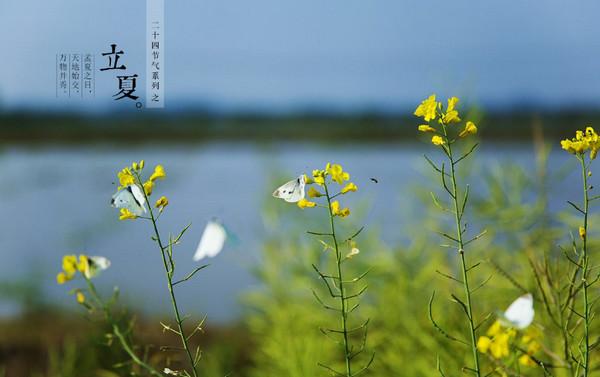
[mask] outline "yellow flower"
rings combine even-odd
[[[597,153],[600,148],[600,139],[598,135],[594,130],[593,128],[588,126],[585,131],[586,136],[586,140],[587,138],[589,145],[590,150],[591,148],[590,157],[591,159],[595,159]]]
[[[132,169],[137,170],[139,170],[139,166],[137,162],[133,162],[132,165]]]
[[[428,125],[424,124],[418,126],[418,131],[423,132],[436,132],[436,129]]]
[[[446,111],[446,112],[443,116],[441,121],[445,124],[456,123],[461,121],[457,110],[455,110],[455,107],[459,100],[457,97],[452,97],[448,99],[448,105]]]
[[[82,273],[85,273],[89,268],[89,260],[87,256],[85,255],[80,255],[79,258],[79,262],[77,265],[77,270]]]
[[[161,208],[161,209],[167,206],[169,203],[168,199],[164,196],[162,196],[156,201],[155,206],[157,208]]]
[[[71,277],[67,276],[64,272],[59,272],[56,277],[57,283],[61,285],[72,279],[72,275]]]
[[[79,304],[83,304],[85,301],[85,296],[81,291],[77,291],[76,294],[76,299]]]
[[[317,204],[314,202],[306,200],[308,199],[303,198],[297,202],[297,206],[300,208],[304,209],[305,208],[311,208],[316,206]]]
[[[347,184],[341,189],[341,193],[343,194],[347,194],[346,193],[351,191],[353,192],[357,191],[357,186],[353,183],[351,182]]]
[[[148,197],[149,196],[153,193],[152,192],[154,187],[154,182],[151,180],[147,180],[143,185],[144,191]]]
[[[331,211],[333,215],[333,216],[346,217],[350,214],[350,210],[347,208],[340,209],[340,203],[337,201],[333,201],[331,204]]]
[[[531,357],[531,356],[527,354],[523,354],[523,355],[519,357],[518,361],[520,365],[527,366],[536,366],[537,364]]]
[[[323,185],[325,181],[325,171],[316,169],[318,170],[313,170],[312,175],[313,175],[314,183],[318,184],[319,185]]]
[[[478,350],[483,353],[490,353],[494,358],[499,359],[508,356],[510,352],[510,340],[515,337],[517,333],[515,329],[509,328],[504,328],[499,321],[495,321],[488,329],[486,333],[487,336],[483,336],[478,339],[477,346]]]
[[[431,141],[434,145],[441,146],[439,145],[444,145],[445,143],[444,139],[440,136],[438,135],[436,135],[432,137]]]
[[[131,172],[129,168],[125,168],[118,173],[118,177],[120,185],[119,189],[128,186],[135,183],[135,179]]]
[[[586,230],[585,228],[580,226],[579,229],[579,234],[582,240],[586,238]]]
[[[145,162],[144,160],[140,160],[139,165],[139,169],[142,170],[144,168]]]
[[[476,345],[479,352],[483,353],[487,353],[492,342],[492,341],[489,337],[485,336],[481,336],[478,340]]]
[[[500,322],[498,321],[496,321],[491,325],[486,334],[492,337],[502,332],[502,326]]]
[[[305,182],[305,184],[309,185],[315,182],[314,181],[311,177],[308,176],[308,175],[304,174]]]
[[[428,122],[436,118],[437,112],[436,114],[438,104],[436,101],[436,95],[432,94],[417,107],[414,113],[415,116],[419,117],[423,117],[426,122]]]
[[[157,179],[163,179],[167,176],[166,175],[165,171],[162,165],[157,165],[154,170],[154,173],[149,177],[150,181],[154,181]]]
[[[494,358],[498,359],[509,356],[509,343],[510,337],[509,333],[501,333],[495,337],[493,341],[490,345],[490,352]]]
[[[448,104],[447,109],[446,111],[448,112],[455,111],[455,107],[459,100],[457,97],[453,96],[453,97],[448,98],[447,102]]]
[[[126,208],[122,208],[120,211],[120,215],[119,220],[136,219],[137,217],[136,215],[132,213]]]
[[[66,276],[71,277],[76,273],[77,269],[77,257],[74,255],[65,255],[63,258],[62,262],[62,266],[64,273],[65,271]]]
[[[590,158],[594,160],[600,147],[600,138],[597,134],[592,127],[586,127],[585,131],[576,131],[576,136],[572,139],[566,139],[561,141],[561,147],[570,153],[575,154],[584,154],[588,150],[590,150]]]
[[[478,130],[476,126],[473,122],[469,121],[466,124],[464,129],[459,133],[459,137],[465,137],[469,135],[476,134]]]
[[[317,198],[322,196],[323,194],[313,187],[310,187],[308,192],[308,196],[312,198]]]
[[[350,177],[349,173],[343,171],[343,169],[341,165],[337,164],[332,164],[328,163],[326,166],[326,172],[331,176],[332,180],[338,183],[339,184],[343,184],[343,182],[348,180],[351,178]]]

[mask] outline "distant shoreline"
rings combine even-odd
[[[223,117],[189,114],[170,114],[157,117],[124,115],[120,116],[94,116],[90,117],[70,115],[13,113],[0,115],[1,143],[89,143],[103,141],[132,143],[154,141],[192,143],[217,140],[230,141],[263,141],[370,142],[380,143],[415,140],[419,136],[416,130],[419,120],[411,115],[384,116],[380,115],[348,116],[309,115],[303,116],[265,116],[255,115]],[[600,111],[549,112],[539,113],[523,112],[488,114],[474,114],[468,118],[477,120],[483,138],[505,141],[531,139],[536,129],[543,130],[544,137],[565,137],[581,127],[600,124]]]

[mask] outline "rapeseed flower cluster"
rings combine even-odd
[[[142,174],[145,164],[144,159],[139,162],[134,162],[117,173],[119,184],[118,191],[113,197],[112,205],[119,209],[119,219],[122,220],[136,219],[147,211],[146,206],[146,201],[152,194],[157,180],[162,180],[167,176],[164,167],[160,164],[155,166],[154,170],[148,179],[144,181],[142,179]],[[155,202],[155,207],[162,211],[168,204],[168,199],[163,196]]]
[[[350,215],[350,209],[342,206],[338,200],[332,200],[338,196],[357,191],[358,187],[352,182],[350,182],[350,174],[344,170],[342,166],[338,164],[327,163],[326,167],[322,170],[318,169],[313,170],[311,178],[305,176],[306,184],[316,186],[311,186],[308,191],[308,197],[314,199],[326,196],[328,199],[330,209],[333,216],[344,218]],[[303,198],[297,202],[298,207],[303,208],[310,208],[319,206],[316,202]],[[334,183],[341,187],[338,193],[332,194],[329,190]],[[322,191],[319,186],[323,188]]]
[[[61,285],[74,279],[78,273],[86,279],[90,279],[98,275],[103,270],[107,269],[110,265],[110,261],[106,258],[99,256],[90,256],[82,254],[78,257],[75,255],[64,255],[62,261],[62,270],[57,274],[56,279],[57,283]],[[77,302],[83,304],[85,301],[85,296],[81,290],[77,289],[74,292],[76,295]]]
[[[600,147],[600,140],[598,135],[592,127],[588,126],[584,131],[578,130],[575,137],[571,139],[566,139],[561,141],[561,147],[568,152],[572,154],[580,155],[584,155],[589,149],[590,153],[590,159],[594,160]]]
[[[434,134],[431,139],[432,144],[439,146],[445,145],[454,141],[448,133],[447,126],[461,122],[462,120],[456,107],[459,101],[458,97],[450,97],[447,101],[447,105],[445,109],[442,103],[437,101],[435,94],[432,94],[417,107],[414,113],[415,116],[423,118],[427,124],[418,125],[418,130],[421,132]],[[471,121],[467,121],[462,130],[456,135],[460,138],[464,138],[477,133],[477,126]],[[441,127],[437,128],[431,125],[430,122],[436,120],[436,118]]]
[[[511,353],[511,348],[518,349],[522,354],[518,359],[519,363],[524,366],[536,366],[537,364],[534,360],[533,355],[541,349],[541,345],[538,341],[540,335],[534,327],[528,327],[518,340],[519,331],[513,327],[504,325],[501,321],[497,320],[488,329],[485,336],[480,336],[477,342],[477,348],[479,352],[490,355],[494,359],[500,359],[507,358]]]

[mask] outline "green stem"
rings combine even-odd
[[[152,375],[158,377],[163,377],[163,375],[151,366],[139,358],[132,349],[123,333],[121,331],[118,325],[112,317],[110,310],[100,297],[94,285],[91,280],[84,276],[87,283],[89,292],[100,306],[107,321],[110,325],[113,333],[117,338],[123,349],[136,364],[145,369]]]
[[[589,369],[589,334],[590,320],[589,316],[590,312],[588,290],[589,286],[587,280],[589,261],[589,257],[587,251],[588,209],[589,205],[588,193],[587,174],[584,155],[579,157],[581,165],[584,190],[583,189],[584,197],[584,204],[583,213],[584,217],[583,222],[584,234],[582,238],[582,255],[583,259],[582,264],[582,280],[583,288],[584,310],[584,354],[583,377],[587,377]]]
[[[464,291],[466,298],[467,315],[468,319],[475,374],[480,377],[480,372],[479,357],[477,349],[477,345],[476,332],[473,317],[471,294],[468,277],[468,273],[465,256],[464,245],[461,226],[462,210],[458,198],[458,190],[456,180],[455,162],[453,157],[451,143],[448,139],[447,131],[445,125],[443,125],[444,136],[445,136],[447,143],[447,152],[450,163],[451,170],[452,190],[452,197],[453,201],[457,235],[458,251],[460,258]]]
[[[331,204],[332,197],[330,196],[326,182],[324,184],[325,193],[327,198],[331,229],[331,234],[335,247],[337,270],[340,292],[341,316],[341,321],[343,334],[346,370],[346,377],[352,377],[350,354],[351,355],[347,329],[347,319],[346,300],[342,270],[342,260],[336,235],[334,220],[334,215],[332,211]]]
[[[180,336],[182,345],[188,358],[190,365],[192,369],[193,377],[198,377],[194,359],[190,350],[187,337],[185,334],[179,309],[174,291],[173,276],[174,271],[169,268],[169,264],[167,260],[166,252],[157,225],[157,220],[152,209],[148,196],[143,188],[143,184],[138,173],[135,173],[139,184],[148,205],[148,210],[152,224],[156,241],[160,249],[167,280],[168,289],[174,313],[178,328],[178,333]],[[170,265],[173,265],[172,260],[171,261]]]

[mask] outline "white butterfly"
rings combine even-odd
[[[193,261],[198,261],[206,257],[214,257],[221,251],[227,238],[227,234],[223,226],[219,222],[213,221],[209,221],[204,230],[196,251],[193,257]]]
[[[300,175],[299,177],[293,180],[286,183],[278,188],[273,192],[273,196],[277,198],[281,198],[287,202],[297,202],[305,197],[305,186],[306,180],[305,175]]]
[[[518,298],[513,302],[510,305],[502,315],[504,321],[508,322],[507,325],[520,329],[524,329],[530,325],[534,318],[533,298],[531,294],[527,294]]]
[[[88,279],[97,276],[100,272],[109,268],[111,264],[110,260],[104,257],[100,256],[88,256],[88,265],[84,273]]]
[[[143,215],[147,211],[145,207],[146,202],[144,194],[139,186],[135,184],[132,184],[120,190],[114,194],[111,201],[111,205],[116,208],[125,208],[135,215],[139,216]]]

